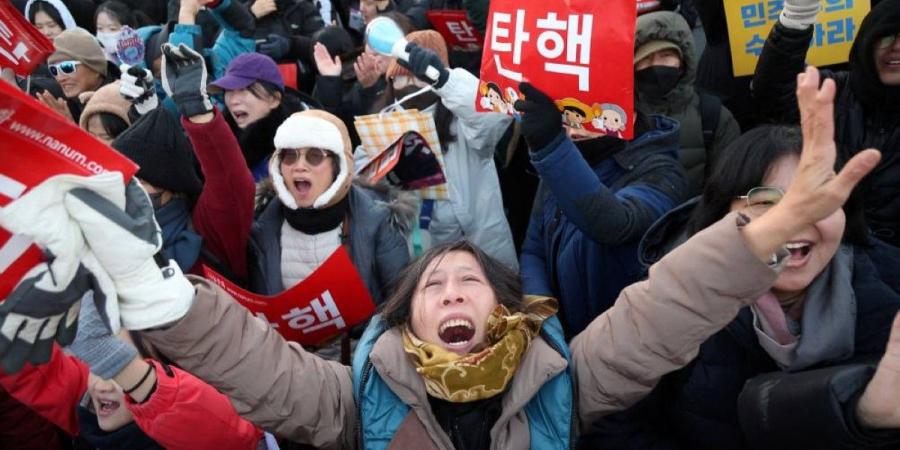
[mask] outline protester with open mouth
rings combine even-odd
[[[166,448],[216,450],[256,450],[263,436],[262,430],[240,417],[225,396],[187,372],[150,358],[147,346],[136,344],[125,329],[117,337],[113,337],[94,305],[93,298],[89,293],[83,300],[77,337],[66,354],[58,347],[54,347],[50,361],[46,365],[27,366],[13,376],[0,370],[0,387],[82,443],[99,450],[154,450]],[[134,372],[140,379],[139,383],[125,384],[120,375]]]
[[[885,159],[858,193],[862,201],[867,222],[875,237],[896,247],[900,245],[900,176],[900,0],[882,0],[875,5],[859,26],[849,57],[849,70],[845,72],[825,72],[824,76],[835,80],[838,90],[835,118],[840,161],[845,161],[861,149],[871,147],[884,151]],[[803,70],[808,50],[816,28],[815,23],[822,2],[815,0],[786,0],[783,12],[766,40],[752,84],[752,93],[758,109],[770,123],[795,123],[799,121],[794,94],[795,74]],[[876,255],[876,266],[884,278],[896,288],[900,285],[900,274],[895,270],[900,260],[900,249],[889,248]]]
[[[866,251],[868,233],[862,211],[851,201],[830,215],[792,234],[784,247],[790,253],[771,289],[742,311],[732,323],[704,343],[697,358],[687,367],[664,377],[652,395],[631,410],[611,416],[598,424],[584,444],[606,449],[629,448],[832,448],[834,442],[856,443],[860,447],[873,448],[900,443],[898,433],[878,436],[856,411],[871,374],[852,361],[877,361],[885,351],[893,318],[900,307],[900,295],[881,280]],[[802,142],[799,128],[764,126],[742,135],[723,153],[707,181],[703,195],[670,212],[653,226],[642,243],[644,263],[650,264],[690,236],[737,210],[754,221],[781,202],[792,183],[799,177]],[[798,433],[797,429],[817,429],[822,433]],[[811,405],[833,405],[832,410]]]
[[[254,181],[260,181],[268,176],[269,159],[275,150],[273,143],[276,130],[290,114],[314,107],[316,102],[298,91],[285,86],[284,80],[275,62],[268,56],[258,53],[242,53],[233,59],[226,69],[224,76],[212,82],[209,87],[211,93],[223,92],[226,110],[225,117],[232,131],[238,139],[244,157],[254,176]]]
[[[633,405],[651,391],[665,374],[691,363],[707,340],[734,319],[744,307],[779,289],[780,273],[804,261],[804,251],[791,244],[812,230],[836,216],[858,182],[877,165],[881,155],[875,150],[861,151],[837,173],[833,170],[836,152],[833,136],[834,82],[827,81],[820,90],[818,72],[810,67],[797,87],[804,118],[804,146],[799,156],[778,161],[762,182],[788,186],[782,198],[764,211],[747,211],[746,199],[728,203],[731,211],[661,259],[650,270],[649,279],[625,288],[617,303],[594,321],[566,349],[552,298],[524,298],[517,275],[467,242],[436,246],[402,272],[390,297],[361,339],[352,368],[319,358],[294,343],[287,343],[270,325],[249,312],[215,284],[150,265],[157,232],[145,226],[148,212],[146,195],[131,186],[124,212],[99,195],[82,191],[66,200],[66,219],[76,222],[88,245],[117,286],[121,321],[183,367],[227,394],[244,417],[273,433],[320,448],[537,448],[568,448],[573,441],[576,420],[584,427],[613,412]],[[900,317],[895,322],[891,347],[856,406],[863,427],[900,429],[900,394],[893,384],[900,366]],[[44,243],[48,231],[21,216],[37,197],[25,196],[3,209],[0,224]],[[788,364],[809,363],[808,355],[780,355],[778,360]],[[837,272],[824,290],[844,289]],[[121,382],[128,386],[138,381],[138,376],[123,374]],[[121,267],[143,267],[138,277],[122,271]],[[31,306],[27,297],[16,303],[24,314]],[[785,425],[767,423],[762,426],[790,426],[801,415],[797,411]],[[305,202],[307,195],[294,195],[295,202]],[[766,316],[771,331],[776,316]]]

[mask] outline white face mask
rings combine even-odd
[[[121,30],[116,32],[97,32],[96,37],[103,48],[106,57],[108,61],[116,63],[117,62],[116,49],[119,38],[121,34]]]

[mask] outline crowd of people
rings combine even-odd
[[[481,50],[451,48],[427,20],[429,10],[464,10],[472,25],[484,34],[490,0],[12,0],[27,21],[54,43],[54,53],[27,78],[2,67],[2,78],[140,166],[129,183],[118,173],[53,177],[0,209],[0,227],[31,238],[50,258],[30,271],[0,305],[0,448],[21,449],[673,449],[900,448],[900,0],[871,0],[871,10],[857,28],[848,62],[820,70],[805,63],[824,1],[785,0],[751,77],[734,77],[722,0],[641,1],[635,30],[633,139],[569,126],[552,98],[526,80],[512,114],[476,111]],[[271,299],[305,281],[343,249],[376,310],[369,318],[314,346],[295,343],[205,275],[212,270],[249,292]],[[371,158],[356,118],[414,111],[433,119],[443,183],[438,197],[359,175]],[[365,26],[381,16],[391,19],[406,35],[408,59],[381,55],[365,43]],[[116,46],[123,33],[136,33],[145,53],[135,64],[123,64]]]

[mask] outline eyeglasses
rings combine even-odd
[[[876,48],[881,49],[885,49],[891,47],[900,36],[900,33],[884,36],[878,40],[876,44]]]
[[[82,64],[80,61],[64,61],[54,64],[49,65],[48,67],[50,74],[54,77],[58,77],[60,73],[70,75],[74,73],[76,69],[76,66]]]
[[[281,163],[289,166],[298,162],[302,156],[311,167],[318,167],[327,158],[332,155],[328,152],[318,148],[309,148],[304,150],[302,149],[282,149],[279,157]]]
[[[784,197],[784,193],[780,188],[774,187],[764,186],[762,187],[755,187],[748,191],[747,195],[736,197],[740,199],[746,200],[747,206],[753,216],[760,216],[780,201]]]

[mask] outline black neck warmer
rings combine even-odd
[[[900,86],[886,86],[880,81],[874,57],[874,50],[877,40],[886,36],[900,33],[900,0],[883,0],[877,4],[865,18],[859,28],[859,32],[851,50],[849,60],[850,68],[849,85],[856,99],[868,110],[878,112],[900,112]]]
[[[349,194],[332,206],[320,209],[306,208],[300,208],[293,210],[282,205],[282,213],[285,219],[292,228],[306,234],[311,235],[317,234],[332,230],[341,225],[349,210]]]
[[[256,167],[264,160],[274,153],[274,137],[278,127],[283,123],[290,113],[283,103],[268,115],[242,129],[238,128],[230,114],[226,114],[226,120],[237,137],[243,155],[247,164],[251,169]]]

